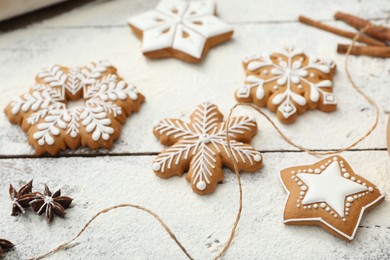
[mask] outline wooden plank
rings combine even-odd
[[[216,192],[209,196],[201,196],[194,194],[184,177],[176,177],[166,180],[155,176],[151,170],[152,156],[129,157],[125,156],[94,158],[20,159],[1,159],[2,179],[0,183],[0,219],[2,226],[0,237],[9,239],[17,245],[16,250],[8,253],[9,259],[25,259],[43,253],[69,239],[79,231],[85,222],[99,210],[120,203],[132,202],[145,206],[159,214],[169,226],[195,259],[210,259],[220,251],[231,229],[238,205],[238,191],[236,178],[232,172],[225,170],[226,175],[223,184],[218,186]],[[302,153],[264,153],[264,168],[253,174],[242,174],[244,209],[235,239],[225,259],[254,259],[260,257],[267,259],[327,258],[332,259],[343,257],[352,259],[359,251],[359,257],[373,259],[386,258],[390,248],[389,242],[390,234],[390,204],[386,201],[368,214],[363,220],[355,241],[351,243],[347,243],[316,227],[294,227],[282,225],[282,215],[286,194],[279,180],[278,171],[284,167],[315,162],[318,158]],[[104,258],[123,259],[127,256],[152,259],[163,258],[185,259],[176,245],[154,219],[143,213],[130,209],[121,209],[104,215],[93,223],[83,236],[78,239],[73,247],[56,255],[54,258],[100,259]],[[56,218],[51,225],[47,225],[45,219],[31,213],[17,218],[10,216],[11,202],[6,191],[10,183],[18,186],[34,178],[34,189],[41,189],[45,182],[54,189],[61,188],[64,195],[71,195],[74,199],[73,208],[69,209],[65,220]],[[347,152],[342,156],[348,159],[358,173],[375,183],[380,184],[385,192],[390,193],[389,174],[390,167],[387,152],[383,151]],[[108,245],[115,244],[115,248]]]
[[[315,2],[308,0],[285,1],[281,0],[268,1],[264,0],[254,0],[232,1],[217,0],[217,7],[219,16],[231,23],[275,23],[296,21],[299,15],[305,15],[320,20],[332,20],[334,13],[341,10],[361,16],[368,19],[389,18],[388,10],[390,5],[388,1],[384,0],[361,0],[341,1],[335,0]],[[79,9],[60,16],[55,19],[49,20],[43,23],[44,26],[66,27],[79,26],[103,26],[114,25],[119,26],[124,24],[129,16],[137,14],[153,8],[158,2],[158,0],[145,1],[141,0],[132,1],[122,0],[120,1],[114,1],[93,3],[84,6]],[[74,19],[76,15],[79,19]]]
[[[0,2],[0,21],[13,17],[37,10],[41,8],[45,7],[65,1],[66,0],[4,0]]]
[[[0,77],[2,81],[0,88],[0,107],[5,107],[12,97],[24,93],[31,84],[39,68],[47,64],[80,65],[95,59],[108,59],[117,66],[121,75],[128,81],[137,85],[142,93],[146,95],[146,102],[139,113],[133,115],[122,129],[122,136],[110,153],[157,153],[163,148],[152,134],[153,122],[164,117],[176,117],[188,115],[201,102],[208,100],[215,102],[226,115],[235,102],[233,95],[236,88],[243,83],[244,77],[241,61],[245,55],[272,50],[277,46],[299,46],[313,54],[335,60],[338,66],[334,91],[339,100],[338,110],[328,114],[317,111],[308,112],[298,118],[296,123],[288,126],[277,123],[289,137],[299,144],[315,149],[336,149],[348,145],[364,134],[374,120],[374,113],[366,101],[355,92],[349,84],[343,68],[345,57],[336,53],[336,43],[348,43],[348,40],[299,24],[243,24],[235,26],[234,40],[213,49],[202,64],[194,65],[171,59],[149,61],[140,53],[140,42],[127,27],[99,28],[45,28],[38,24],[27,28],[3,34],[0,38]],[[377,130],[357,148],[362,149],[385,149],[386,113],[390,112],[390,98],[388,94],[390,60],[364,57],[351,57],[351,73],[358,84],[365,92],[376,100],[381,109],[381,116]],[[33,151],[27,143],[25,134],[17,127],[9,124],[3,113],[0,113],[0,156],[32,155]],[[293,150],[262,117],[257,116],[260,129],[252,144],[258,149],[271,151]],[[89,154],[89,149],[75,152],[79,154]],[[256,114],[252,111],[242,109],[243,113]],[[275,114],[268,114],[275,119]]]

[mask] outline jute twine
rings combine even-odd
[[[333,151],[314,151],[316,150],[306,148],[294,142],[288,137],[283,132],[273,121],[270,117],[265,114],[260,108],[252,104],[242,103],[238,103],[231,108],[227,121],[226,128],[226,135],[228,148],[228,152],[231,158],[233,158],[231,150],[229,134],[229,124],[232,114],[237,107],[242,106],[253,108],[260,114],[267,119],[279,134],[286,142],[300,150],[313,155],[326,155],[340,153],[349,150],[357,145],[370,135],[372,131],[376,128],[379,118],[379,108],[375,101],[364,93],[356,84],[351,77],[348,66],[349,66],[349,58],[351,50],[355,44],[360,34],[364,33],[370,26],[367,26],[361,30],[359,34],[353,38],[352,44],[349,47],[346,56],[344,67],[350,83],[355,90],[366,99],[368,103],[370,103],[375,110],[375,118],[374,122],[368,131],[360,138],[351,144],[343,148]],[[29,259],[34,260],[42,259],[65,249],[73,242],[80,237],[93,221],[99,216],[116,209],[130,207],[143,211],[147,213],[157,220],[179,247],[182,251],[189,259],[193,259],[181,242],[176,237],[166,223],[162,220],[160,216],[147,208],[134,204],[127,203],[113,206],[102,210],[95,214],[83,227],[75,237],[53,249],[39,256]],[[241,216],[242,208],[242,189],[240,176],[238,167],[236,161],[232,160],[234,167],[234,171],[237,179],[239,190],[239,206],[230,235],[219,254],[213,259],[219,259],[226,253],[232,242]]]

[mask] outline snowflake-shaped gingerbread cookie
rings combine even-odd
[[[142,38],[142,50],[145,56],[152,58],[160,58],[172,56],[190,62],[199,62],[204,58],[209,48],[221,43],[230,39],[233,33],[233,28],[215,16],[215,4],[214,0],[196,0],[192,1],[178,0],[161,0],[155,9],[130,18],[127,22],[138,37]]]
[[[175,175],[181,176],[184,172],[188,171],[186,178],[191,183],[193,191],[202,195],[210,193],[214,191],[218,182],[222,181],[223,177],[222,166],[225,165],[234,171],[233,159],[236,163],[239,170],[251,172],[261,168],[262,164],[262,157],[260,153],[248,144],[256,133],[257,129],[256,122],[252,118],[245,116],[234,117],[230,119],[229,128],[229,136],[231,148],[232,158],[229,156],[226,134],[226,123],[223,119],[223,116],[215,105],[208,102],[205,102],[197,107],[197,109],[191,114],[189,123],[183,121],[179,119],[164,119],[158,122],[154,128],[154,135],[159,138],[162,144],[171,146],[158,155],[152,166],[155,173],[162,178],[168,178]]]
[[[92,149],[105,148],[111,148],[113,141],[119,138],[121,125],[126,121],[126,116],[130,116],[133,111],[138,111],[141,104],[144,100],[144,96],[137,91],[135,87],[127,84],[118,75],[115,68],[106,62],[93,62],[83,67],[68,68],[57,65],[45,67],[37,76],[35,85],[26,93],[12,100],[6,108],[5,112],[11,123],[19,124],[28,135],[30,144],[35,148],[37,154],[49,153],[53,155],[68,148],[74,149],[80,146],[87,146]],[[84,99],[86,105],[67,108],[67,102],[80,99]]]
[[[312,110],[316,108],[325,112],[330,112],[336,109],[337,102],[335,97],[332,92],[332,81],[336,68],[334,63],[318,59],[314,57],[306,55],[299,49],[289,49],[287,48],[271,54],[263,54],[245,58],[243,63],[246,71],[246,77],[245,84],[238,88],[235,95],[237,100],[241,102],[252,102],[261,107],[267,107],[271,112],[276,112],[279,120],[284,123],[291,123],[295,121],[298,114],[305,112],[308,109]]]

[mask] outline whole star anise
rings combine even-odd
[[[30,203],[33,210],[40,215],[44,213],[49,224],[52,221],[55,215],[63,218],[66,214],[65,210],[69,207],[73,199],[65,196],[61,196],[61,191],[60,189],[52,195],[51,191],[45,183],[45,188],[44,193],[36,193],[34,199]]]
[[[13,243],[9,241],[4,239],[0,239],[0,257],[3,257],[4,253],[4,251],[6,251],[14,247],[14,244]]]
[[[13,202],[12,207],[12,211],[11,216],[16,216],[20,213],[24,214],[25,210],[23,209],[30,207],[30,203],[34,198],[36,194],[32,192],[32,184],[33,180],[31,180],[31,181],[19,189],[19,191],[16,191],[14,187],[10,183],[9,193],[10,197]]]

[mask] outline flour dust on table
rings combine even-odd
[[[117,74],[117,70],[110,63],[103,62],[93,62],[83,67],[68,68],[56,65],[43,68],[36,78],[36,83],[27,93],[16,98],[6,107],[5,112],[11,123],[19,124],[29,137],[29,142],[35,149],[37,154],[49,153],[55,155],[61,150],[70,148],[74,149],[80,146],[87,146],[92,149],[105,148],[111,148],[113,141],[119,138],[121,125],[125,123],[127,117],[134,111],[138,111],[141,104],[144,100],[144,96],[138,92],[134,86],[128,84]],[[71,108],[67,107],[67,103],[84,98],[84,106],[78,106]]]
[[[298,115],[308,110],[318,109],[325,112],[330,112],[336,109],[337,102],[335,97],[332,92],[332,79],[337,67],[333,62],[322,60],[305,54],[302,50],[295,48],[285,48],[271,54],[266,53],[259,55],[255,55],[245,58],[243,63],[246,73],[245,84],[239,87],[235,95],[237,100],[241,102],[253,103],[261,107],[267,107],[271,112],[276,112],[279,120],[283,123],[291,123],[295,121]]]
[[[261,168],[262,164],[262,158],[260,153],[254,148],[248,144],[257,132],[257,125],[254,119],[246,116],[232,117],[229,122],[223,121],[223,116],[215,105],[208,102],[204,102],[198,106],[194,112],[190,115],[190,122],[185,122],[179,119],[164,119],[156,123],[154,130],[155,136],[159,138],[162,144],[171,146],[160,153],[155,160],[152,167],[155,173],[162,178],[168,178],[175,175],[181,176],[188,169],[186,178],[191,184],[193,191],[202,195],[210,193],[214,191],[218,182],[222,181],[223,177],[222,166],[225,165],[234,171],[233,159],[239,170],[251,172]],[[232,158],[228,151],[227,124],[229,129],[228,136],[229,136]]]
[[[288,194],[284,214],[284,223],[292,225],[317,225],[324,228],[333,234],[345,240],[350,241],[354,239],[359,224],[364,213],[377,205],[384,200],[385,195],[373,184],[355,173],[353,169],[345,159],[339,156],[335,156],[323,160],[313,165],[300,166],[288,168],[281,171],[281,180]]]
[[[197,0],[193,1],[175,0],[161,0],[154,10],[151,10],[136,16],[129,18],[128,23],[136,35],[142,39],[142,51],[144,55],[150,58],[160,58],[172,56],[190,62],[198,62],[204,59],[208,49],[230,39],[233,33],[232,27],[215,16],[216,5],[214,0]]]

